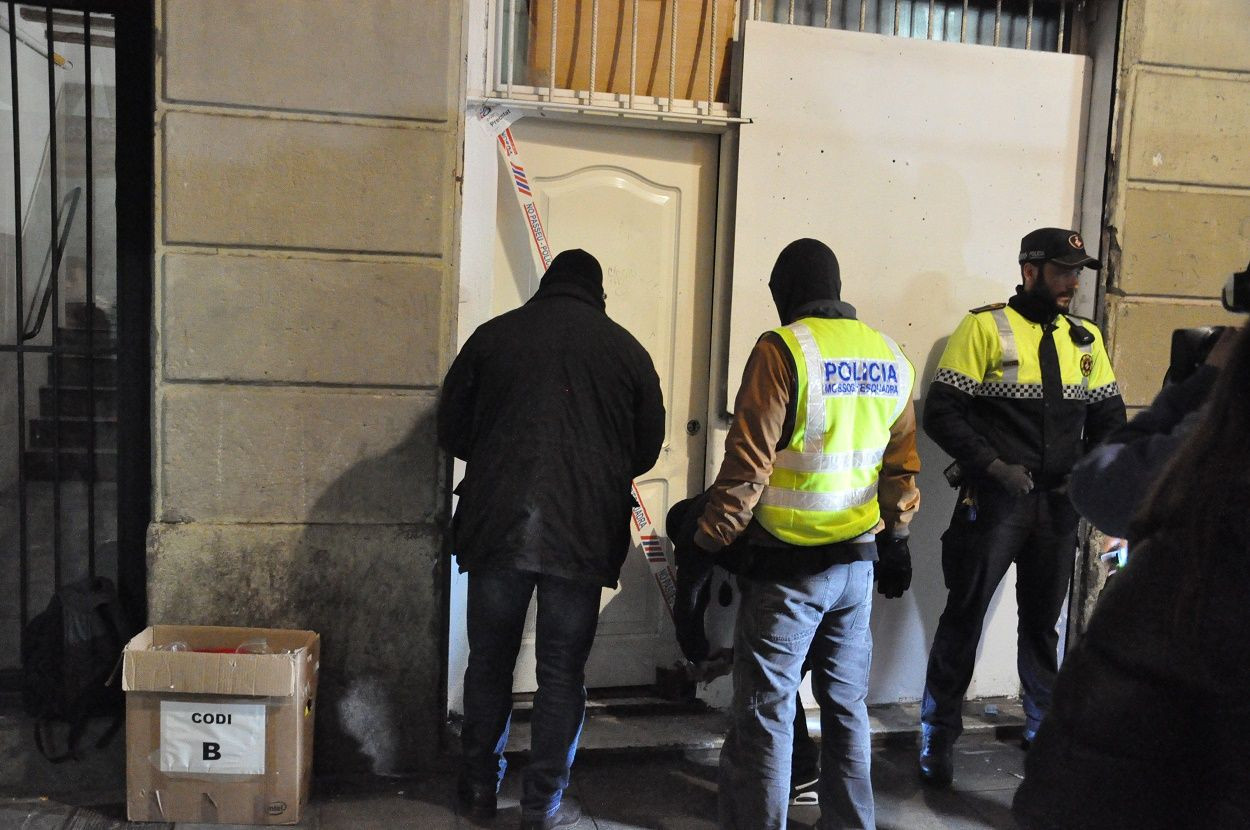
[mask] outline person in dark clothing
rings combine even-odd
[[[984,617],[992,597],[1013,560],[1017,565],[1018,664],[1026,716],[1026,744],[1035,732],[1047,708],[1057,668],[1057,621],[1071,579],[1078,517],[1065,492],[1069,471],[1086,450],[1125,422],[1125,408],[1097,327],[1091,322],[1066,313],[1082,269],[1100,267],[1075,231],[1044,227],[1023,237],[1019,259],[1022,284],[1010,301],[975,309],[965,317],[946,344],[925,405],[924,429],[956,461],[964,479],[951,523],[942,538],[942,568],[948,596],[930,651],[921,709],[922,741],[918,772],[925,783],[946,787],[953,778],[953,745],[962,730],[962,702],[973,673]]]
[[[822,828],[875,828],[866,697],[872,646],[869,624],[874,576],[884,597],[900,597],[912,579],[907,525],[919,506],[912,366],[892,339],[855,319],[855,309],[840,300],[840,272],[834,252],[818,240],[800,239],[782,249],[768,282],[782,325],[760,336],[744,370],[725,447],[725,457],[693,535],[696,547],[715,557],[740,538],[747,560],[736,564],[740,601],[735,627],[731,723],[720,758],[719,807],[722,830],[785,830],[790,789],[796,697],[804,663],[810,667],[814,694],[821,710],[822,737],[818,792]]]
[[[1245,830],[1250,827],[1250,710],[1250,602],[1250,440],[1250,328],[1243,328],[1198,423],[1163,471],[1128,534],[1134,557],[1101,596],[1085,634],[1068,654],[1054,689],[1053,703],[1025,763],[1025,778],[1015,797],[1013,812],[1024,830]]]
[[[1092,450],[1073,468],[1068,493],[1077,511],[1102,532],[1121,539],[1126,538],[1131,521],[1164,467],[1204,414],[1201,409],[1208,398],[1237,334],[1236,329],[1226,328],[1199,368],[1185,380],[1165,386],[1149,407],[1106,438],[1104,442]]]
[[[589,253],[575,249],[558,254],[528,303],[485,323],[472,334],[446,374],[438,407],[439,446],[468,463],[452,525],[453,549],[461,571],[468,573],[467,627],[470,651],[465,678],[463,766],[457,791],[463,807],[478,818],[494,816],[511,713],[513,673],[531,595],[538,597],[536,644],[538,689],[533,702],[531,760],[523,776],[522,819],[523,828],[565,827],[579,820],[577,808],[562,800],[581,729],[585,706],[584,667],[594,639],[602,587],[615,587],[630,544],[631,480],[654,466],[664,438],[665,415],[658,377],[648,353],[627,331],[606,316],[600,264]]]

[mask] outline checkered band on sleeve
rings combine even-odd
[[[971,377],[947,368],[939,368],[934,377],[934,381],[948,384],[967,394],[972,395],[978,394],[980,384]]]
[[[1070,400],[1087,401],[1090,393],[1088,389],[1081,385],[1064,385],[1062,389],[1064,400]]]
[[[1039,384],[1013,383],[998,381],[986,381],[981,385],[977,395],[988,397],[1019,399],[1043,399],[1043,387]]]
[[[1117,382],[1113,382],[1089,391],[1089,397],[1088,402],[1091,404],[1122,395]]]

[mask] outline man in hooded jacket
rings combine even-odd
[[[741,595],[735,633],[731,726],[721,753],[719,796],[721,827],[730,830],[772,830],[786,827],[795,700],[805,660],[809,664],[822,727],[819,797],[822,828],[874,828],[875,818],[870,776],[870,740],[866,701],[871,652],[870,618],[874,569],[881,594],[898,598],[911,584],[908,523],[918,508],[916,422],[911,396],[915,371],[892,339],[856,320],[854,307],[840,301],[840,270],[834,252],[817,240],[801,239],[787,246],[778,258],[768,283],[783,326],[760,337],[749,357],[737,397],[724,460],[695,532],[695,544],[705,552],[718,552],[742,537],[747,551],[734,557]]]
[[[537,591],[536,653],[538,689],[534,697],[530,762],[523,776],[522,828],[570,827],[580,816],[575,806],[562,800],[582,725],[585,705],[584,668],[594,638],[602,587],[615,587],[630,543],[631,480],[653,467],[665,435],[662,393],[651,358],[634,337],[606,316],[600,263],[581,249],[558,254],[529,302],[482,325],[469,338],[445,377],[438,412],[438,439],[444,450],[467,462],[451,533],[460,571],[468,573],[467,629],[470,651],[465,678],[463,764],[457,791],[462,807],[475,818],[489,818],[495,813],[512,705],[513,672],[531,596]]]

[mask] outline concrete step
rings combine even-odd
[[[97,417],[117,417],[117,393],[116,389],[98,387],[93,390],[87,387],[64,384],[57,389],[47,386],[39,388],[39,398],[40,414],[50,417],[57,415],[83,417],[93,414]]]
[[[63,416],[58,419],[47,417],[38,417],[30,420],[30,449],[54,449],[58,442],[61,449],[75,448],[86,449],[91,439],[91,433],[94,428],[95,449],[117,449],[117,418],[97,418],[93,420],[83,417]]]
[[[85,449],[62,446],[59,453],[53,449],[30,449],[25,452],[26,476],[29,481],[87,480],[91,472],[91,453]],[[94,454],[94,465],[95,481],[113,482],[117,480],[117,463],[118,455],[116,450],[97,449]]]
[[[74,386],[94,386],[98,388],[115,388],[117,381],[117,355],[95,355],[92,359],[82,354],[62,354],[48,355],[48,378],[52,378],[54,365],[57,372],[57,379],[60,384]]]
[[[727,712],[701,703],[673,703],[657,697],[630,696],[589,700],[578,752],[654,750],[686,751],[718,749],[722,746],[728,723]],[[990,735],[1002,738],[1013,738],[1022,735],[1025,719],[1019,699],[999,697],[966,701],[964,705],[964,733],[970,735]],[[918,742],[920,715],[918,702],[869,706],[870,728],[874,745]],[[529,712],[533,703],[521,699],[515,707],[507,748],[510,753],[528,750],[530,738]],[[807,710],[808,729],[812,737],[819,737],[821,730],[819,709]]]

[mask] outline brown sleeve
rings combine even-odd
[[[754,508],[771,474],[792,390],[796,381],[793,363],[779,338],[765,335],[757,342],[748,359],[735,404],[733,421],[726,439],[724,459],[695,534],[696,543],[705,550],[716,551],[734,541],[750,522]]]
[[[885,451],[879,481],[878,497],[885,533],[890,536],[903,537],[908,536],[908,525],[919,508],[920,494],[915,479],[920,470],[920,461],[916,441],[916,416],[913,402],[909,400],[891,428],[890,438]]]

